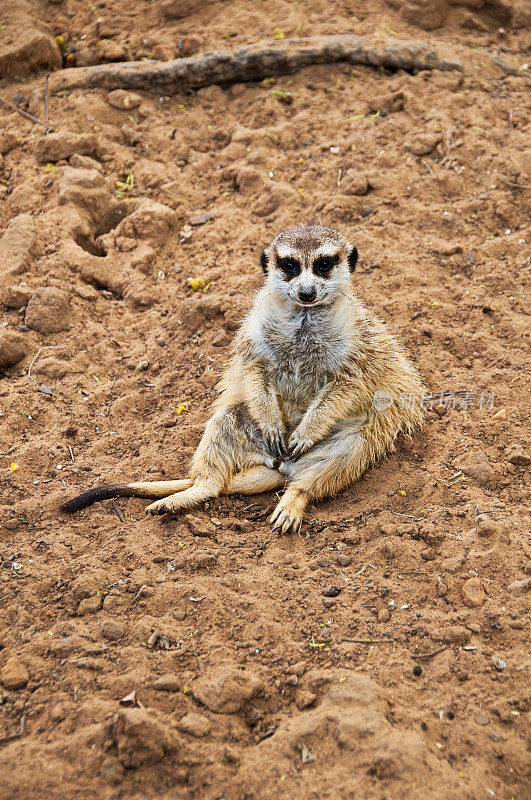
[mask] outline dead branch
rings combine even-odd
[[[89,67],[62,70],[50,75],[50,91],[55,92],[78,88],[87,89],[92,88],[142,90],[154,90],[168,95],[188,89],[196,89],[214,84],[229,85],[234,83],[259,81],[267,77],[290,74],[310,65],[321,64],[346,63],[413,72],[430,69],[464,71],[463,63],[452,58],[441,56],[436,48],[424,42],[390,41],[346,34],[252,44],[234,51],[219,51],[163,62],[146,61],[114,63]]]

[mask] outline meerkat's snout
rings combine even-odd
[[[317,289],[313,286],[308,288],[300,288],[297,293],[297,297],[302,303],[307,304],[314,302],[317,297]]]

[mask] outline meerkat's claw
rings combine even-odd
[[[165,507],[165,500],[163,499],[155,502],[149,505],[145,510],[146,515],[151,516],[159,516],[167,513],[171,513],[170,510]]]
[[[274,456],[275,460],[281,461],[287,454],[284,431],[279,430],[269,434],[266,438],[266,446],[270,453]]]
[[[302,517],[297,514],[293,507],[284,508],[281,500],[270,518],[273,532],[278,530],[281,534],[286,534],[290,532],[296,533],[300,530],[302,523]]]
[[[315,443],[313,439],[301,439],[293,433],[288,442],[289,456],[291,460],[295,460],[311,449]]]

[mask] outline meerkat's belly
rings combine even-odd
[[[290,427],[297,424],[316,397],[335,376],[341,367],[329,353],[306,346],[302,347],[293,346],[289,348],[280,348],[270,365],[270,373],[277,390],[283,409]]]
[[[277,391],[289,427],[295,427],[316,397],[342,370],[351,345],[347,330],[325,310],[315,310],[311,313],[296,312],[291,318],[279,320],[272,317],[265,319],[260,315],[251,330],[251,337],[257,354],[266,368]]]
[[[282,371],[277,369],[273,376],[281,403],[289,425],[296,425],[316,396],[328,382],[327,374],[321,373],[309,372],[295,364]]]

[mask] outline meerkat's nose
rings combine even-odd
[[[298,298],[301,302],[305,303],[309,303],[313,302],[316,298],[317,294],[316,289],[313,287],[308,289],[302,289],[298,291]]]

